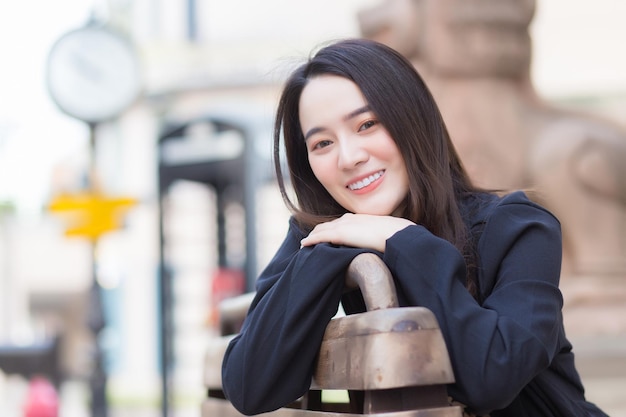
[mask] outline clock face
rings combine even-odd
[[[117,116],[127,108],[137,97],[140,91],[139,66],[133,48],[124,38],[109,30],[99,27],[87,26],[64,35],[54,44],[48,56],[47,79],[48,88],[51,96],[60,109],[69,115],[90,123],[102,122]]]

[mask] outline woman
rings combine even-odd
[[[346,266],[361,252],[377,252],[394,275],[400,306],[425,306],[437,317],[448,348],[456,381],[447,388],[451,398],[467,406],[468,412],[498,416],[602,416],[606,415],[586,400],[569,342],[565,338],[561,313],[562,297],[558,287],[561,257],[560,225],[555,217],[519,192],[502,197],[476,189],[471,184],[454,149],[433,97],[411,64],[391,48],[366,40],[345,40],[323,48],[290,76],[281,96],[276,116],[274,156],[281,193],[293,214],[286,239],[257,281],[257,293],[240,334],[230,343],[223,362],[223,385],[227,398],[245,415],[273,410],[294,401],[308,390],[319,346],[326,326],[342,302],[347,314],[363,310],[362,300],[354,292],[342,297]],[[291,180],[297,202],[289,199],[282,177],[279,153],[282,136]]]

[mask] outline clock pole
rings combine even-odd
[[[102,299],[102,291],[98,279],[98,238],[90,239],[91,249],[91,270],[92,280],[89,295],[89,300],[88,325],[93,337],[93,355],[92,368],[90,376],[91,397],[91,417],[108,417],[108,410],[106,396],[107,377],[104,365],[104,355],[100,345],[100,335],[106,324],[103,308]],[[96,132],[97,124],[93,122],[89,122],[89,146],[88,189],[93,192],[97,191],[96,172]]]
[[[91,391],[91,397],[90,408],[92,417],[108,417],[108,407],[106,399],[107,387],[106,359],[100,343],[101,333],[106,326],[106,316],[104,312],[102,300],[102,291],[98,274],[99,270],[99,252],[98,247],[99,237],[104,233],[121,228],[119,221],[122,212],[135,205],[135,200],[131,198],[111,198],[104,195],[97,180],[95,163],[96,137],[97,122],[88,123],[90,135],[87,180],[86,190],[77,194],[61,194],[54,198],[48,207],[52,212],[73,213],[77,216],[65,233],[68,237],[86,237],[90,246],[91,274],[91,286],[87,294],[88,304],[85,323],[92,335],[91,360],[91,367],[88,380]]]
[[[50,95],[61,111],[72,117],[87,123],[89,130],[89,163],[87,177],[87,192],[75,196],[67,195],[58,197],[51,206],[52,211],[82,211],[86,214],[80,225],[66,231],[66,235],[88,237],[90,242],[92,271],[87,324],[93,336],[93,357],[89,383],[91,390],[91,417],[108,417],[108,407],[106,398],[107,378],[104,353],[100,343],[101,333],[106,324],[102,300],[102,291],[98,278],[98,238],[102,234],[119,228],[116,218],[117,211],[135,204],[131,199],[110,199],[105,196],[96,177],[96,130],[100,123],[112,121],[124,112],[140,96],[141,86],[138,56],[131,42],[125,37],[105,25],[90,21],[86,26],[70,31],[57,40],[50,50],[47,66],[47,83]]]

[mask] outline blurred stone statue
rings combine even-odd
[[[533,196],[558,216],[562,224],[564,247],[562,287],[573,318],[577,307],[589,305],[617,308],[621,317],[626,317],[626,174],[626,129],[609,121],[552,106],[540,98],[533,87],[530,74],[531,42],[528,27],[534,15],[536,0],[382,0],[378,6],[360,11],[358,15],[362,36],[386,43],[405,55],[423,75],[439,104],[451,135],[468,171],[476,184],[487,188],[506,190],[522,188],[537,191]],[[626,319],[597,323],[589,316],[584,322],[598,331],[626,331]],[[588,332],[594,330],[577,321],[578,330]]]

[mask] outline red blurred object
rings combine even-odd
[[[58,417],[59,405],[59,399],[55,388],[50,381],[43,377],[33,377],[30,382],[26,400],[24,407],[24,417]]]
[[[212,327],[219,327],[219,305],[222,300],[242,294],[245,289],[245,278],[244,271],[240,269],[222,267],[217,269],[213,277],[211,285],[211,310],[209,320]]]

